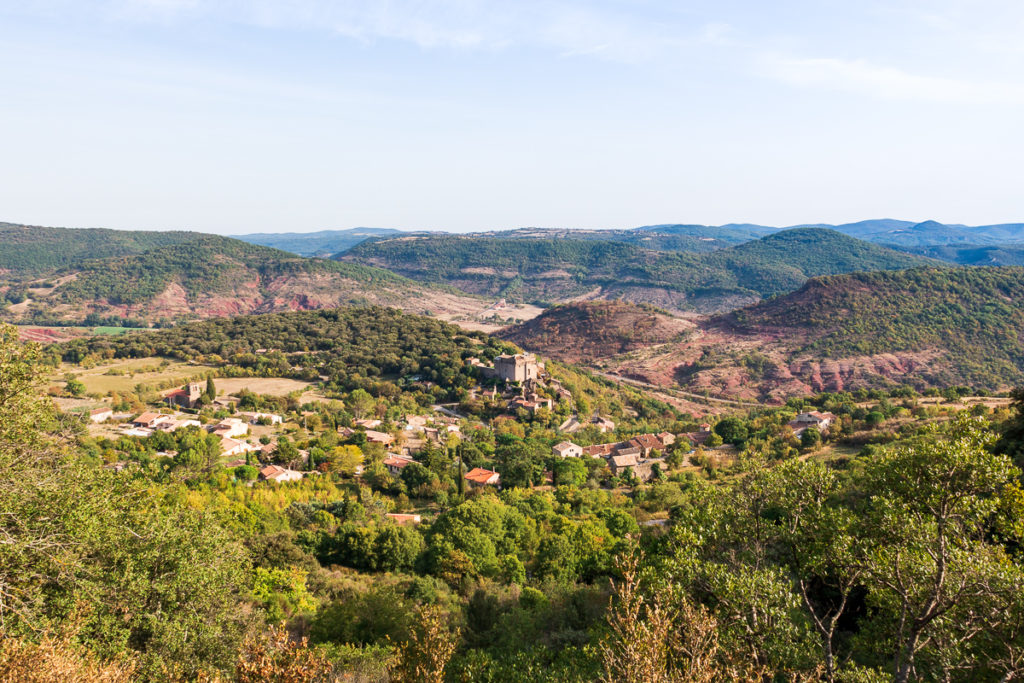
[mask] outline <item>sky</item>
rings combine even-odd
[[[363,226],[461,231],[523,227],[622,228],[661,223],[838,223],[881,217],[973,224],[1024,221],[1024,2],[1015,0],[375,0],[0,0],[0,220],[40,225],[134,229],[188,229],[227,234],[309,231]]]

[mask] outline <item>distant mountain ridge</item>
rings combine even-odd
[[[525,228],[454,233],[442,231],[402,231],[390,229],[360,228],[303,233],[276,233],[240,235],[236,238],[249,242],[278,248],[301,255],[326,257],[341,254],[365,241],[400,236],[491,237],[509,239],[567,239],[624,242],[655,250],[703,253],[751,241],[786,230],[817,227],[831,229],[855,238],[899,249],[911,250],[934,246],[957,245],[974,245],[985,246],[1024,243],[1024,223],[1009,223],[970,227],[958,224],[945,224],[931,220],[920,222],[889,219],[873,219],[843,224],[812,223],[783,227],[738,223],[716,226],[696,224],[657,224],[621,229],[595,229]]]
[[[810,228],[778,232],[754,241],[701,254],[653,250],[622,242],[567,239],[511,239],[488,236],[419,235],[364,242],[336,259],[383,268],[421,282],[442,283],[475,294],[527,302],[553,303],[584,299],[621,299],[637,303],[648,303],[675,311],[716,312],[733,309],[768,296],[788,292],[800,286],[808,277],[861,270],[898,269],[934,263],[929,260],[860,241],[831,230]]]
[[[355,228],[340,230],[325,230],[307,233],[258,233],[233,236],[237,239],[254,244],[276,248],[302,256],[311,257],[327,257],[343,252],[365,240],[402,234],[400,230],[377,228]]]

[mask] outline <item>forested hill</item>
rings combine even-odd
[[[463,311],[466,307],[479,308],[479,304],[455,293],[425,286],[384,270],[348,263],[297,257],[282,251],[219,236],[199,235],[191,242],[158,247],[138,254],[82,261],[54,273],[48,280],[30,283],[27,287],[0,283],[0,295],[12,304],[3,313],[6,319],[37,323],[83,320],[86,316],[147,321],[192,319],[245,313],[328,308],[349,304],[388,304],[416,312]]]
[[[587,362],[677,340],[693,332],[694,324],[647,305],[638,305],[620,301],[592,301],[560,305],[547,310],[538,317],[502,331],[499,336],[517,343],[520,347],[569,362]]]
[[[797,292],[720,317],[717,321],[744,334],[780,335],[790,347],[789,358],[837,359],[904,353],[922,353],[922,365],[913,372],[932,385],[964,384],[989,388],[1005,387],[1024,380],[1024,342],[1020,333],[1024,326],[1024,267],[1002,267],[994,268],[925,268],[894,272],[859,273],[812,279]]]
[[[908,268],[932,262],[926,259],[863,242],[826,229],[797,229],[774,234],[759,240],[705,254],[656,251],[621,242],[569,239],[515,239],[442,236],[407,237],[362,243],[339,258],[347,261],[382,267],[420,281],[449,284],[465,291],[521,301],[559,302],[577,298],[615,298],[658,305],[669,309],[710,312],[730,310],[770,295],[792,291],[812,276],[864,270]]]
[[[502,352],[515,351],[515,347],[479,332],[470,332],[430,317],[409,315],[392,308],[373,306],[241,316],[189,323],[165,330],[72,340],[51,348],[70,361],[79,362],[85,358],[142,358],[157,356],[239,366],[272,375],[290,375],[299,367],[307,380],[328,374],[336,386],[368,386],[378,381],[415,374],[426,380],[450,382],[457,375],[466,372],[463,360],[471,356],[490,358]]]
[[[39,276],[88,259],[104,258],[139,253],[156,247],[193,242],[204,236],[200,233],[179,231],[169,232],[127,231],[103,229],[74,229],[30,226],[0,222],[0,277],[15,278]]]

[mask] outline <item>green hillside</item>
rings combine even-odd
[[[262,279],[303,274],[339,274],[371,285],[381,283],[401,284],[409,281],[389,272],[358,265],[315,259],[304,259],[280,250],[217,236],[205,235],[190,243],[163,247],[138,254],[118,258],[90,260],[67,269],[76,273],[76,279],[59,288],[57,299],[64,302],[77,302],[103,298],[113,304],[133,304],[145,302],[161,293],[172,283],[180,284],[189,295],[214,294],[234,291],[240,281],[251,279],[255,275]]]
[[[940,354],[926,373],[932,384],[965,384],[995,388],[1024,380],[1024,340],[1020,337],[1024,324],[1024,267],[991,268],[925,268],[896,272],[859,273],[813,279],[794,293],[741,310],[720,319],[744,332],[783,331],[794,343],[794,357],[805,353],[817,358],[838,358],[902,352],[934,351]]]
[[[810,276],[865,270],[909,268],[931,262],[925,259],[866,243],[826,229],[797,229],[774,234],[759,240],[705,254],[657,251],[619,242],[571,239],[514,239],[443,236],[410,237],[361,243],[343,256],[344,260],[382,267],[420,281],[449,284],[468,292],[525,301],[557,302],[582,295],[619,298],[684,310],[712,311],[727,310],[766,296],[794,290]]]
[[[419,313],[445,313],[480,308],[480,303],[451,290],[415,282],[388,271],[359,264],[299,257],[279,250],[220,236],[198,235],[193,242],[158,247],[136,254],[85,260],[57,271],[44,283],[13,284],[0,281],[0,317],[13,322],[43,325],[62,324],[139,324],[287,310],[303,310],[373,304],[388,305]]]
[[[85,260],[139,253],[157,247],[192,242],[204,237],[199,233],[178,231],[170,232],[127,231],[103,229],[73,229],[29,226],[0,222],[0,271],[9,271],[8,277],[29,277],[42,275]]]

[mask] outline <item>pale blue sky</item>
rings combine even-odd
[[[884,217],[977,224],[1024,220],[1024,3],[1019,0],[636,0],[503,0],[379,0],[372,2],[313,0],[0,0],[0,220],[50,225],[156,229],[184,228],[219,232],[300,231],[361,226],[459,230],[517,227],[624,227],[663,222],[788,224]]]

